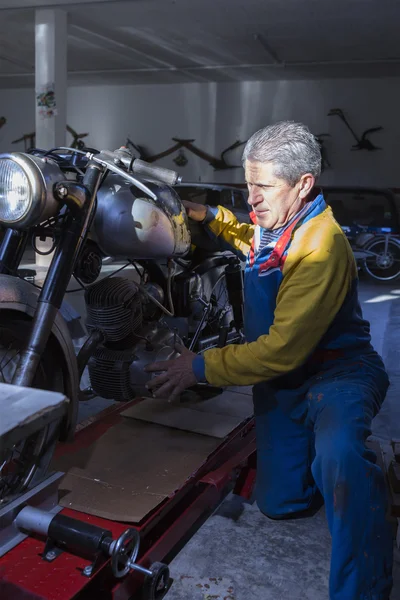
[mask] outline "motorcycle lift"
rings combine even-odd
[[[229,491],[250,499],[255,477],[255,432],[253,418],[247,418],[231,431],[175,492],[164,499],[138,523],[109,519],[60,506],[59,486],[65,474],[61,472],[52,473],[43,481],[19,495],[0,510],[0,600],[68,600],[72,599],[127,600],[161,600],[172,585],[168,564],[217,506]],[[110,407],[79,426],[72,443],[59,444],[56,451],[56,462],[66,456],[71,463],[83,448],[102,439],[111,428],[123,422],[124,418],[121,414],[136,403],[135,401]],[[10,440],[15,444],[26,435],[26,428],[20,426],[23,420],[30,423],[29,434],[33,431],[33,423],[41,427],[60,415],[60,398],[67,402],[60,394],[12,386],[5,386],[29,397],[34,395],[49,398],[50,410],[41,409],[34,419],[19,418],[19,427],[0,426],[0,452]]]

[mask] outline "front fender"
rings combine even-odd
[[[395,244],[400,245],[400,240],[396,237],[389,233],[387,235],[381,233],[377,234],[367,233],[361,233],[356,239],[357,246],[364,248],[368,248],[372,243],[379,241],[385,241],[387,236],[389,237],[389,242]]]
[[[69,406],[67,416],[63,422],[60,435],[60,439],[64,441],[72,438],[76,426],[78,413],[79,391],[79,380],[77,364],[74,348],[67,324],[59,310],[52,329],[52,334],[57,342],[63,362],[62,366],[65,378],[65,394],[69,400]],[[0,310],[10,310],[28,315],[33,318],[40,291],[39,289],[34,287],[26,281],[19,278],[4,274],[0,274]]]
[[[373,240],[377,239],[376,238],[375,234],[367,232],[363,232],[358,235],[357,236],[355,240],[355,245],[358,247],[363,247],[367,244]]]

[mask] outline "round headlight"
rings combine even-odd
[[[15,162],[9,159],[4,159],[0,161],[0,221],[10,223],[20,221],[29,210],[31,204],[32,194],[32,190],[27,176],[22,167]]]
[[[60,203],[53,197],[53,190],[54,184],[65,179],[64,175],[57,164],[49,158],[42,158],[17,152],[6,154],[0,154],[0,224],[17,229],[27,229],[40,223],[57,214],[60,208]]]

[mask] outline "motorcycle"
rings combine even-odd
[[[360,273],[365,274],[367,278],[376,282],[391,282],[400,277],[400,224],[396,197],[392,190],[383,188],[346,186],[323,186],[322,190],[326,201],[333,211],[333,215],[345,234],[352,248]]]
[[[184,206],[173,187],[181,179],[176,172],[150,165],[134,157],[123,147],[115,151],[65,148],[0,154],[0,224],[5,231],[0,250],[0,372],[2,382],[62,392],[69,400],[67,415],[55,425],[44,428],[15,447],[7,449],[0,458],[0,506],[44,478],[57,441],[71,439],[75,430],[79,402],[93,395],[125,402],[146,394],[145,386],[151,375],[143,370],[148,363],[178,357],[177,342],[200,354],[208,348],[243,342],[243,291],[241,263],[235,255],[222,249],[201,227],[189,222]],[[42,287],[20,277],[19,267],[29,240],[36,251],[38,239],[52,238],[52,258]],[[76,354],[66,300],[72,276],[85,294],[87,339]],[[105,257],[125,262],[123,266],[110,275],[101,274]],[[79,389],[83,372],[89,373],[90,385],[86,390]],[[128,267],[131,275],[124,276],[123,270]]]
[[[400,240],[393,235],[390,228],[373,228],[357,224],[350,226],[341,226],[351,245],[357,264],[359,270],[367,275],[370,280],[381,282],[391,282],[397,280],[400,276]]]

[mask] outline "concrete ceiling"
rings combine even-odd
[[[80,0],[0,0],[0,88],[34,86],[34,12],[37,7],[60,7],[68,12],[68,68],[70,85],[114,83],[131,84],[314,78],[400,76],[400,2],[394,0]]]

